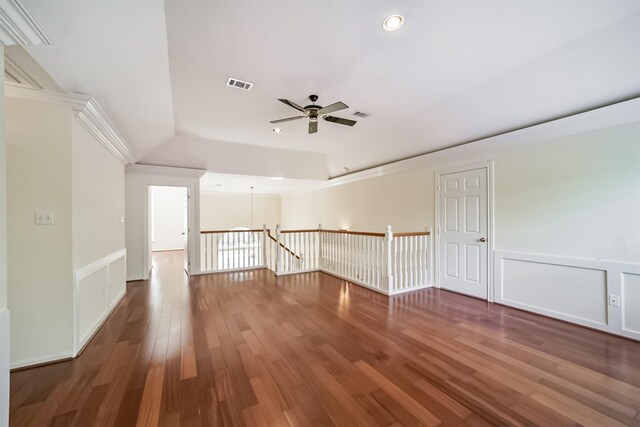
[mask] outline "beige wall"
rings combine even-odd
[[[73,136],[72,140],[73,218],[73,269],[76,270],[104,257],[125,247],[125,231],[124,222],[120,220],[124,215],[124,166],[89,134],[77,121],[73,119],[72,124]]]
[[[8,167],[8,305],[11,312],[11,364],[68,356],[72,350],[73,315],[72,280],[72,202],[71,131],[73,116],[70,108],[7,97],[5,107],[5,115]],[[55,212],[55,225],[35,225],[34,214],[38,210]]]
[[[434,187],[434,175],[432,170],[419,169],[411,171],[398,173],[305,193],[282,195],[282,226],[287,229],[306,228],[315,228],[320,222],[325,229],[347,229],[359,231],[384,232],[387,225],[392,225],[393,229],[398,232],[423,230],[434,223],[433,197]]]
[[[223,193],[202,193],[200,203],[200,220],[201,230],[220,230],[238,227],[255,228],[262,228],[263,224],[274,230],[276,225],[280,222],[281,216],[280,195],[253,194],[253,224],[251,224],[251,199],[249,194]]]
[[[640,262],[640,143],[640,123],[634,123],[499,152],[486,159],[495,159],[495,249],[547,253],[557,255],[596,258],[632,262]],[[352,230],[382,231],[387,223],[396,231],[416,231],[435,225],[434,202],[434,169],[422,168],[301,194],[290,194],[282,196],[282,223],[285,228],[315,227],[320,222],[324,228],[348,228]]]

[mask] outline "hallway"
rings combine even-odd
[[[362,425],[511,424],[568,425],[581,424],[632,425],[640,422],[640,344],[532,314],[443,291],[430,289],[389,298],[318,272],[276,279],[268,270],[191,277],[189,285],[182,269],[182,252],[155,252],[151,280],[127,283],[129,293],[81,355],[73,360],[11,374],[11,426],[256,425]]]

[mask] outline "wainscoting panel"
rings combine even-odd
[[[640,335],[640,274],[622,273],[622,296],[623,322],[622,326],[623,330],[629,333],[634,333]]]
[[[126,258],[123,256],[109,264],[109,279],[107,292],[108,298],[108,306],[109,310],[113,309],[122,298],[126,291]]]
[[[635,339],[640,340],[640,264],[627,263],[516,252],[495,251],[495,302],[567,321]],[[621,301],[620,305],[609,304],[609,295],[618,296]]]
[[[74,272],[74,357],[78,354],[95,333],[124,296],[126,291],[126,250],[122,249],[107,256]]]

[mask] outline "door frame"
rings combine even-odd
[[[151,218],[151,191],[150,187],[174,187],[187,189],[187,201],[190,219],[188,217],[189,230],[187,238],[189,247],[188,254],[188,260],[191,267],[193,258],[193,251],[195,246],[194,237],[195,233],[192,226],[193,208],[192,197],[193,187],[186,184],[158,183],[143,182],[143,223],[142,234],[143,240],[142,248],[143,250],[142,255],[143,269],[142,280],[148,280],[150,275],[151,268],[149,267],[151,250],[151,238],[150,227],[152,223]],[[191,271],[186,275],[191,276]]]
[[[449,167],[435,170],[434,191],[435,220],[434,259],[434,278],[433,282],[436,287],[440,289],[440,260],[441,256],[440,251],[440,189],[439,185],[441,176],[453,173],[463,172],[476,169],[486,169],[487,173],[487,237],[488,241],[487,248],[487,301],[494,302],[495,298],[494,263],[494,160],[479,162]]]

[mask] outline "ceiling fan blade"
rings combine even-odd
[[[274,124],[284,122],[301,119],[307,117],[305,116],[297,116],[293,117],[271,121],[268,123]]]
[[[309,132],[307,133],[311,134],[316,133],[318,129],[318,125],[317,121],[310,121],[309,124]]]
[[[326,116],[323,118],[327,121],[344,125],[351,126],[355,125],[358,121],[331,116]]]
[[[304,109],[304,108],[293,102],[286,99],[277,99],[281,102],[285,104],[302,112],[306,111]]]
[[[335,103],[324,107],[318,111],[318,115],[322,115],[349,108],[347,105],[342,102],[337,102]]]

